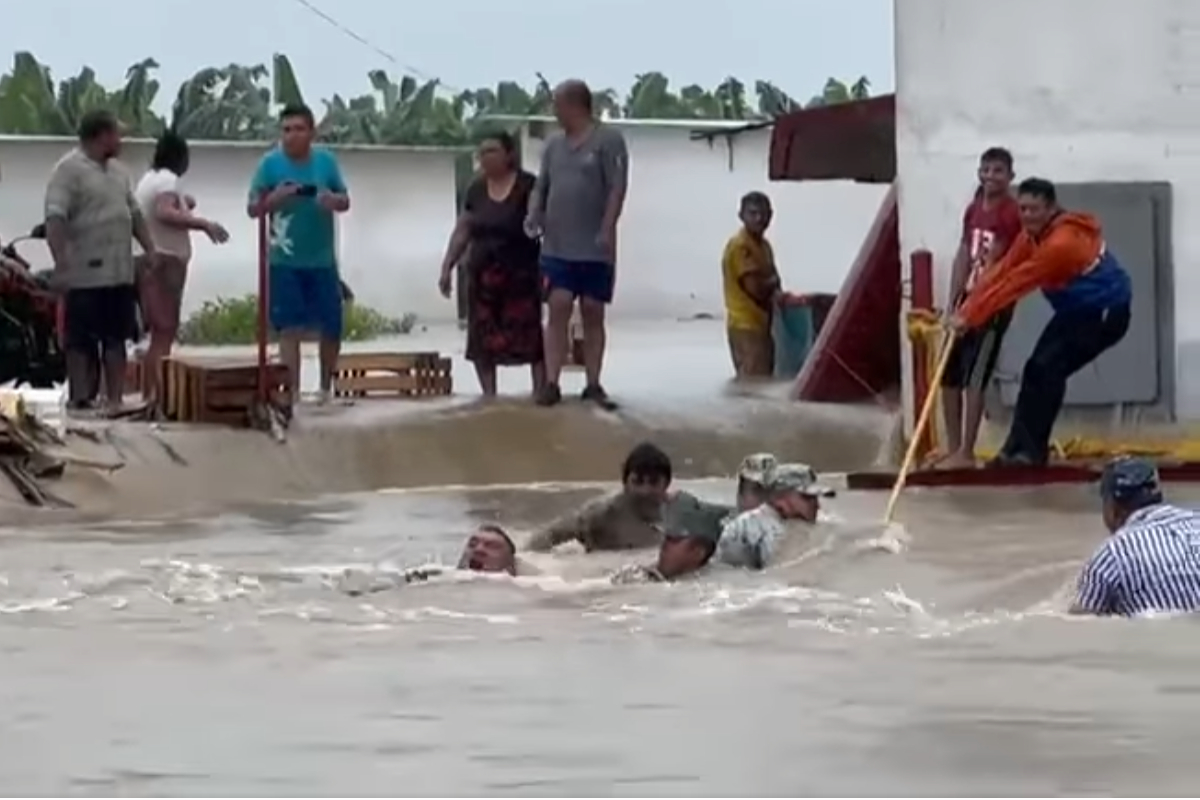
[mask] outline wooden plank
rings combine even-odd
[[[435,352],[396,353],[366,353],[344,354],[338,358],[337,372],[352,371],[403,371],[436,365],[441,359],[440,354]]]
[[[340,396],[367,396],[373,394],[449,394],[451,385],[449,376],[426,376],[411,374],[371,375],[359,375],[337,378],[335,382],[335,393]]]

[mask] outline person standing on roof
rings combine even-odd
[[[934,462],[948,468],[970,467],[975,465],[974,450],[984,411],[984,394],[996,368],[1005,334],[1011,322],[1014,307],[1009,306],[998,311],[980,327],[965,332],[954,341],[942,382],[942,398],[947,444],[944,457]],[[960,244],[953,266],[950,290],[951,308],[962,302],[989,265],[999,260],[1018,237],[1022,227],[1018,202],[1012,194],[1013,156],[1008,150],[993,146],[982,153],[978,168],[979,187],[963,214]]]
[[[1000,312],[1036,289],[1041,289],[1054,312],[1038,340],[1025,368],[1010,430],[1003,448],[990,466],[1040,466],[1048,462],[1051,431],[1063,404],[1068,379],[1124,338],[1130,324],[1132,291],[1130,277],[1107,247],[1099,221],[1092,215],[1064,210],[1058,205],[1055,184],[1041,178],[1028,178],[1018,187],[1018,200],[1023,230],[1004,257],[985,272],[949,323],[959,334],[978,329]]]
[[[568,79],[554,89],[554,113],[562,129],[545,141],[539,175],[530,201],[525,228],[530,237],[541,236],[541,270],[547,285],[548,317],[544,334],[546,381],[536,401],[547,407],[561,402],[560,375],[567,353],[572,308],[578,300],[582,324],[586,383],[581,397],[611,411],[615,406],[600,383],[606,343],[605,310],[614,297],[618,225],[624,206],[628,181],[629,160],[626,143],[621,132],[595,118],[592,92],[583,81]]]
[[[1168,504],[1164,500],[1157,468],[1145,458],[1121,457],[1106,465],[1100,481],[1103,520],[1111,535],[1086,564],[1079,579],[1077,598],[1070,611],[1076,614],[1133,616],[1149,612],[1187,612],[1200,610],[1200,513]]]

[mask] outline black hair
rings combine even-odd
[[[502,129],[492,129],[483,131],[476,137],[479,144],[489,141],[493,141],[499,144],[501,148],[508,157],[511,165],[515,167],[517,162],[518,144],[517,139],[509,131]]]
[[[312,110],[308,106],[301,103],[292,103],[284,106],[279,115],[281,121],[290,118],[298,117],[304,120],[310,128],[315,128],[315,117]]]
[[[1011,173],[1014,168],[1014,160],[1011,152],[1005,148],[1001,147],[990,147],[981,154],[980,159],[980,163],[998,163],[1004,166]]]
[[[105,109],[94,109],[84,113],[79,122],[77,130],[78,137],[81,142],[92,142],[105,135],[119,130],[120,125],[116,116],[112,111]]]
[[[705,554],[698,567],[705,567],[715,554],[718,544],[717,540],[710,537],[705,537],[698,540],[705,548]]]
[[[751,191],[742,196],[740,203],[740,210],[744,211],[748,208],[753,207],[768,209],[772,206],[770,199],[764,192],[758,191]]]
[[[1035,177],[1031,177],[1021,181],[1018,187],[1018,194],[1039,198],[1052,205],[1057,203],[1057,193],[1055,185],[1047,179]]]
[[[517,547],[514,541],[506,531],[498,524],[490,523],[479,525],[478,530],[494,533],[500,536],[506,543],[510,551],[511,555],[516,556],[517,552]]]
[[[175,131],[167,131],[160,136],[156,143],[150,167],[154,170],[167,170],[180,177],[186,173],[189,165],[189,149],[186,140]]]
[[[672,465],[669,456],[657,446],[648,442],[643,442],[632,449],[627,456],[622,467],[622,482],[626,481],[633,475],[649,479],[663,479],[666,483],[670,483],[672,476]]]

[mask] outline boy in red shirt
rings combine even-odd
[[[1008,150],[992,146],[981,155],[978,169],[979,187],[964,213],[960,245],[954,261],[949,295],[952,309],[957,308],[971,291],[986,267],[1003,257],[1022,229],[1018,204],[1011,191],[1013,176],[1013,157]],[[974,449],[984,410],[984,393],[995,370],[1004,336],[1011,321],[1013,309],[1009,307],[1000,311],[979,328],[964,332],[954,343],[942,381],[942,397],[947,441],[946,454],[938,463],[947,469],[975,466]]]

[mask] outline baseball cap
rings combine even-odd
[[[772,481],[772,477],[778,464],[776,457],[770,453],[757,453],[749,455],[744,458],[738,471],[738,478],[767,487]]]
[[[662,526],[663,534],[671,538],[698,538],[716,542],[720,537],[724,520],[729,516],[732,510],[720,505],[702,502],[694,496],[681,491],[671,499],[664,511]]]
[[[1123,456],[1111,460],[1105,467],[1100,478],[1100,493],[1102,498],[1123,502],[1132,502],[1142,500],[1161,500],[1162,494],[1158,470],[1154,463],[1144,457]]]
[[[769,488],[775,491],[793,491],[805,495],[815,497],[831,497],[836,495],[835,491],[831,488],[821,484],[815,471],[808,464],[792,463],[776,465]]]

